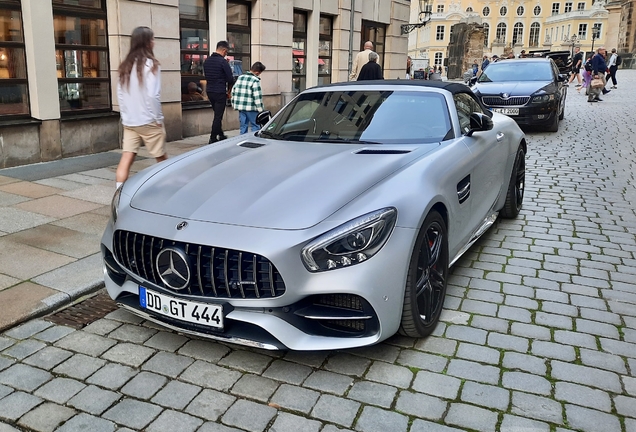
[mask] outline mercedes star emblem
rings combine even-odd
[[[166,247],[157,255],[156,262],[156,269],[161,279],[167,287],[177,290],[181,290],[185,288],[189,285],[191,274],[187,255],[182,251],[173,247]]]
[[[183,221],[178,224],[177,224],[176,228],[177,230],[181,230],[185,229],[188,225],[189,224],[185,221]]]

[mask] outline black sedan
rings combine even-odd
[[[545,126],[548,131],[554,132],[558,131],[559,121],[564,118],[565,103],[567,91],[566,76],[559,73],[559,69],[551,58],[523,58],[504,60],[489,64],[472,88],[486,107],[493,111],[507,115],[514,119],[519,125],[532,125]]]

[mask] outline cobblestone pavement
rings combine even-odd
[[[570,86],[565,120],[557,134],[528,131],[527,195],[522,213],[517,220],[498,222],[453,269],[445,310],[434,336],[420,340],[396,337],[375,347],[337,352],[265,352],[194,339],[165,331],[118,309],[79,331],[38,318],[0,334],[0,430],[75,431],[145,430],[150,431],[311,431],[334,432],[339,430],[435,432],[456,430],[499,431],[636,431],[636,230],[634,169],[636,137],[636,87],[622,84],[636,79],[636,71],[619,71],[619,89],[607,95],[602,103],[590,104]]]

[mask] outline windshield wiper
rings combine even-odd
[[[265,137],[276,140],[280,140],[281,139],[280,136],[269,131],[265,130],[261,130],[259,133],[259,137]]]
[[[336,143],[359,144],[382,144],[379,142],[353,139],[337,138],[317,138],[312,141],[313,142]]]

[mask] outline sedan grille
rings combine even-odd
[[[116,260],[128,270],[137,276],[173,292],[213,298],[229,298],[250,299],[279,297],[284,294],[286,289],[282,277],[276,268],[267,258],[253,253],[175,241],[127,231],[119,230],[114,233],[113,247]],[[183,289],[175,289],[165,283],[157,267],[157,256],[167,248],[182,252],[186,262],[182,264],[189,268],[189,281]]]
[[[483,96],[482,99],[483,103],[488,106],[522,106],[528,103],[530,96],[515,97],[511,97],[507,99],[503,99],[502,97],[498,96]]]

